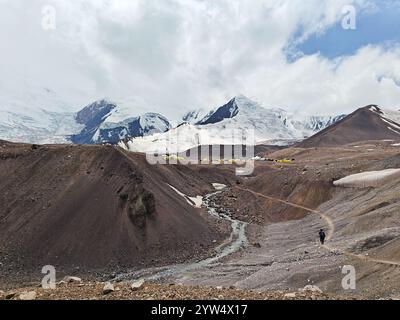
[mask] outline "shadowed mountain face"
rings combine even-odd
[[[225,119],[233,118],[234,117],[239,113],[239,109],[236,102],[236,98],[233,99],[228,102],[228,103],[223,106],[219,107],[216,111],[207,116],[202,120],[197,123],[201,125],[212,124],[214,124],[222,121]]]
[[[12,276],[10,270],[20,270],[14,275],[19,282],[26,273],[28,278],[39,276],[43,265],[54,265],[61,274],[71,272],[79,267],[79,274],[90,272],[116,272],[121,268],[128,268],[173,263],[191,258],[194,252],[205,253],[215,240],[221,240],[226,236],[209,220],[209,216],[191,205],[168,185],[172,185],[191,197],[213,191],[211,183],[227,179],[229,173],[219,176],[211,170],[206,172],[192,168],[176,166],[150,166],[142,155],[124,154],[112,146],[35,146],[9,143],[2,141],[0,145],[0,260],[2,264],[0,278]]]
[[[348,143],[371,140],[379,140],[390,139],[395,141],[400,140],[400,124],[396,121],[400,121],[400,112],[390,111],[386,111],[381,109],[375,105],[370,105],[358,110],[336,123],[319,132],[313,136],[297,144],[298,147],[312,147],[339,146]]]
[[[114,108],[115,109],[117,105],[108,102],[104,100],[93,103],[86,107],[77,113],[76,120],[79,124],[84,125],[84,127],[80,133],[75,135],[71,136],[71,142],[78,144],[84,144],[92,142],[93,137],[100,126]]]

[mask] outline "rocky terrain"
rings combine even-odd
[[[279,290],[295,290],[308,285],[316,285],[324,292],[363,298],[386,298],[397,297],[400,292],[398,281],[400,276],[398,243],[400,234],[398,213],[400,206],[398,178],[377,188],[343,188],[334,186],[333,181],[354,173],[371,170],[392,168],[398,166],[399,150],[393,141],[369,141],[335,148],[315,148],[309,149],[293,148],[277,151],[269,156],[295,158],[294,164],[258,163],[254,177],[244,178],[240,183],[214,198],[220,208],[226,208],[236,218],[250,223],[247,229],[249,246],[231,256],[222,263],[218,263],[210,267],[179,275],[173,279],[176,283],[229,286],[260,291]],[[355,266],[357,274],[357,290],[343,290],[341,283],[343,277],[342,268],[345,264]],[[329,240],[327,246],[319,246],[318,232],[321,227],[327,229]]]
[[[58,285],[56,289],[52,290],[51,289],[45,290],[41,288],[33,287],[28,287],[4,292],[0,292],[0,300],[108,300],[337,300],[347,299],[349,298],[325,294],[316,289],[311,287],[295,292],[286,292],[282,291],[268,292],[258,292],[241,290],[234,288],[189,286],[175,285],[167,285],[152,283],[145,283],[138,288],[132,289],[131,283],[120,283],[113,285],[95,282],[80,282],[77,283],[63,284]]]
[[[397,299],[400,295],[399,208],[400,183],[398,176],[373,187],[336,187],[333,182],[360,172],[398,168],[400,164],[399,147],[397,141],[386,139],[365,141],[338,146],[306,148],[259,148],[258,155],[276,159],[295,159],[292,163],[257,161],[252,176],[237,178],[231,165],[214,166],[208,165],[149,165],[144,156],[109,146],[42,146],[0,143],[1,202],[2,206],[0,230],[1,258],[0,287],[3,298],[19,299],[32,297],[34,290],[36,299],[341,299]],[[41,276],[40,269],[45,264],[55,264],[60,271],[57,276],[76,276],[84,278],[83,282],[59,285],[55,291],[45,291],[37,288]],[[343,266],[349,265],[356,269],[356,290],[342,288]],[[322,227],[328,233],[326,246],[319,245],[318,232]],[[131,282],[144,277],[147,281],[139,290],[131,291]],[[106,285],[114,286],[108,295],[102,294]],[[207,195],[203,200],[203,208],[199,208],[198,197]],[[226,187],[216,192],[216,182]],[[10,289],[23,287],[10,296]],[[299,293],[305,287],[313,292]]]

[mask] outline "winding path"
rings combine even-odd
[[[247,192],[251,193],[256,196],[261,197],[273,201],[282,203],[292,207],[298,208],[319,215],[323,219],[328,227],[327,237],[327,241],[331,240],[335,231],[335,226],[331,218],[326,214],[320,211],[310,208],[294,203],[274,197],[263,194],[249,189],[236,186],[237,189]],[[363,262],[367,262],[387,265],[399,267],[400,266],[400,262],[372,258],[361,254],[357,254],[338,248],[327,245],[320,246],[329,251],[334,251],[339,252],[349,257],[358,259]],[[120,147],[116,147],[116,150],[129,160],[132,161],[132,159],[125,153],[126,151],[121,149]],[[242,227],[245,228],[245,226]]]
[[[327,241],[331,240],[333,236],[335,229],[334,224],[332,220],[328,215],[317,210],[313,209],[297,204],[274,197],[269,196],[246,188],[236,187],[238,189],[269,200],[282,203],[288,205],[292,207],[299,208],[318,215],[323,219],[324,219],[328,228]],[[328,245],[322,245],[323,248],[329,251],[336,251],[341,253],[347,256],[358,259],[364,262],[369,262],[387,265],[396,266],[400,266],[400,262],[379,259],[375,259],[367,256],[366,255],[356,254],[350,252],[342,249],[333,247]]]

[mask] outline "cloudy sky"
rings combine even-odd
[[[34,97],[36,91],[46,88],[73,111],[93,101],[105,97],[131,105],[139,113],[148,108],[174,118],[185,110],[195,108],[211,108],[222,104],[235,95],[243,94],[268,106],[280,107],[293,111],[323,114],[349,112],[358,107],[373,103],[392,108],[400,108],[400,1],[364,0],[114,0],[0,0],[0,69],[2,73],[0,84],[1,95],[23,100],[29,105],[29,99],[40,99],[41,95]],[[356,15],[356,30],[342,28],[343,21],[349,25],[348,6],[354,6]],[[55,30],[51,25],[53,8],[55,15]]]

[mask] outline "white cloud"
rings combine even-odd
[[[369,102],[395,107],[400,96],[400,89],[395,83],[400,76],[400,50],[395,45],[389,48],[369,47],[361,49],[353,56],[332,61],[317,55],[303,57],[292,64],[287,62],[284,50],[297,31],[302,30],[305,37],[328,28],[341,18],[341,10],[344,5],[353,4],[360,9],[370,9],[373,2],[365,0],[309,0],[239,1],[175,0],[166,1],[122,0],[38,0],[34,1],[12,0],[0,0],[0,68],[9,80],[17,74],[26,82],[49,87],[57,92],[75,109],[93,100],[106,96],[117,100],[140,101],[173,118],[185,108],[217,106],[236,94],[242,93],[270,105],[279,106],[294,110],[304,109],[309,112],[328,113],[348,112]],[[41,29],[41,8],[45,5],[54,5],[57,13],[57,28],[54,32]],[[0,87],[1,95],[9,94],[20,84],[18,79]]]

